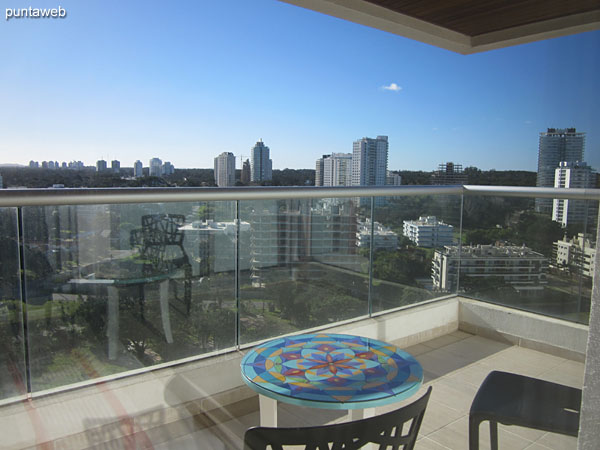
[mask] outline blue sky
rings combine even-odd
[[[238,0],[161,2],[155,1],[78,0],[44,1],[2,0],[0,28],[0,163],[26,163],[30,160],[82,161],[93,165],[97,159],[119,159],[124,167],[139,159],[146,165],[153,156],[170,161],[177,167],[212,167],[214,157],[225,150],[245,156],[260,137],[270,148],[274,168],[312,168],[319,155],[334,152],[351,152],[353,141],[364,136],[389,135],[389,169],[434,170],[440,162],[450,161],[482,168],[536,170],[538,135],[548,127],[574,127],[587,133],[586,161],[600,170],[600,30],[468,56],[461,55],[273,0]],[[60,6],[68,10],[66,19],[4,19],[5,8]],[[382,89],[395,83],[399,90]]]

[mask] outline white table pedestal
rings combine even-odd
[[[268,397],[259,394],[260,425],[264,427],[277,427],[277,401]]]

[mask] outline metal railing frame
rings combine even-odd
[[[79,188],[39,189],[0,189],[0,207],[40,206],[112,204],[145,203],[163,203],[209,201],[273,200],[282,199],[374,197],[412,196],[425,195],[471,195],[539,198],[560,198],[582,200],[600,200],[600,189],[581,189],[497,186],[455,185],[457,186],[365,186],[343,187],[246,187],[212,188],[99,188],[83,189]]]
[[[240,201],[251,200],[274,200],[370,197],[371,243],[374,242],[374,223],[375,197],[399,197],[445,195],[453,195],[460,196],[460,222],[459,231],[462,236],[463,205],[465,196],[492,196],[534,198],[559,198],[592,201],[600,201],[600,189],[578,189],[494,186],[457,185],[453,186],[380,186],[340,187],[243,187],[221,188],[102,188],[82,189],[78,188],[40,189],[8,189],[0,190],[0,208],[16,208],[20,225],[22,220],[22,208],[30,206],[58,206],[151,203],[172,203],[218,201],[234,201],[236,205],[235,221],[239,224]],[[236,267],[235,290],[237,311],[236,315],[235,346],[240,349],[239,311],[240,307],[239,264],[239,228],[235,240]],[[371,287],[373,279],[373,248],[371,244],[369,256],[369,266],[368,317],[373,316]],[[32,395],[29,370],[27,367],[27,394]],[[22,294],[26,297],[25,280],[21,280],[23,290]],[[21,250],[20,263],[23,275],[23,256]],[[600,249],[600,238],[595,245]],[[459,241],[459,265],[461,243]],[[21,235],[18,241],[23,245]],[[24,329],[26,342],[28,335]],[[27,323],[25,315],[22,320]]]

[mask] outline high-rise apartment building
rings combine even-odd
[[[251,168],[249,159],[243,162],[243,164],[241,174],[241,181],[243,184],[247,184],[250,182],[251,178]]]
[[[315,167],[315,186],[321,186],[325,185],[323,183],[324,159],[329,157],[329,155],[323,155],[321,158],[317,159]]]
[[[382,186],[386,184],[387,167],[388,159],[388,151],[389,145],[387,136],[377,136],[377,139],[367,138],[363,138],[353,143],[352,165],[352,185],[359,186],[368,186],[373,185],[378,186]]]
[[[98,160],[96,164],[96,168],[97,172],[102,172],[107,170],[107,162],[104,160]]]
[[[595,185],[595,175],[592,169],[584,162],[572,162],[562,161],[555,170],[555,176],[554,187],[559,188],[593,188]],[[595,214],[590,214],[588,202],[584,200],[562,199],[553,199],[552,220],[560,223],[564,228],[569,224],[580,224],[585,222],[588,217],[593,221]]]
[[[568,162],[583,161],[585,141],[585,133],[581,132],[576,132],[575,128],[560,129],[548,128],[546,132],[541,132],[539,138],[538,167],[536,187],[553,187],[555,178],[555,170],[559,167],[559,163],[564,161]],[[553,203],[552,199],[537,198],[535,201],[535,208],[537,212],[552,214]]]
[[[140,160],[136,160],[134,164],[133,171],[133,175],[135,178],[139,178],[143,176],[143,165],[141,161]]]
[[[167,161],[163,163],[161,167],[161,174],[165,176],[172,175],[174,172],[174,168],[173,164],[168,161]]]
[[[353,143],[352,164],[352,185],[357,186],[384,186],[386,181],[388,158],[388,151],[389,145],[387,136],[379,136],[375,139],[365,137]],[[385,197],[377,197],[375,202],[380,205],[386,202]],[[366,205],[370,200],[364,197],[359,199],[360,205]]]
[[[324,155],[316,161],[315,186],[352,186],[352,153],[333,153],[330,155]]]
[[[152,158],[149,162],[149,175],[151,176],[160,177],[162,173],[162,160],[158,158]]]
[[[352,153],[333,153],[330,155],[324,155],[323,160],[323,186],[352,186]]]
[[[462,185],[466,184],[467,180],[467,176],[463,173],[463,169],[461,164],[456,164],[452,162],[447,162],[438,165],[438,170],[433,173],[431,183],[433,185]]]
[[[111,168],[113,172],[118,174],[120,171],[120,161],[116,160],[112,160],[111,163]]]
[[[251,182],[269,181],[272,180],[272,161],[270,158],[270,151],[269,147],[265,146],[261,138],[251,150]]]
[[[233,153],[229,152],[224,152],[214,158],[214,172],[215,184],[219,187],[235,186],[235,157]]]

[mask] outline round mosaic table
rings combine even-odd
[[[242,378],[248,386],[260,394],[261,408],[261,425],[266,426],[276,426],[276,401],[317,408],[350,410],[352,420],[372,414],[375,407],[403,400],[415,394],[422,384],[423,376],[422,368],[418,361],[409,354],[388,343],[373,339],[350,335],[320,333],[299,335],[275,339],[261,344],[247,353],[241,363]]]

